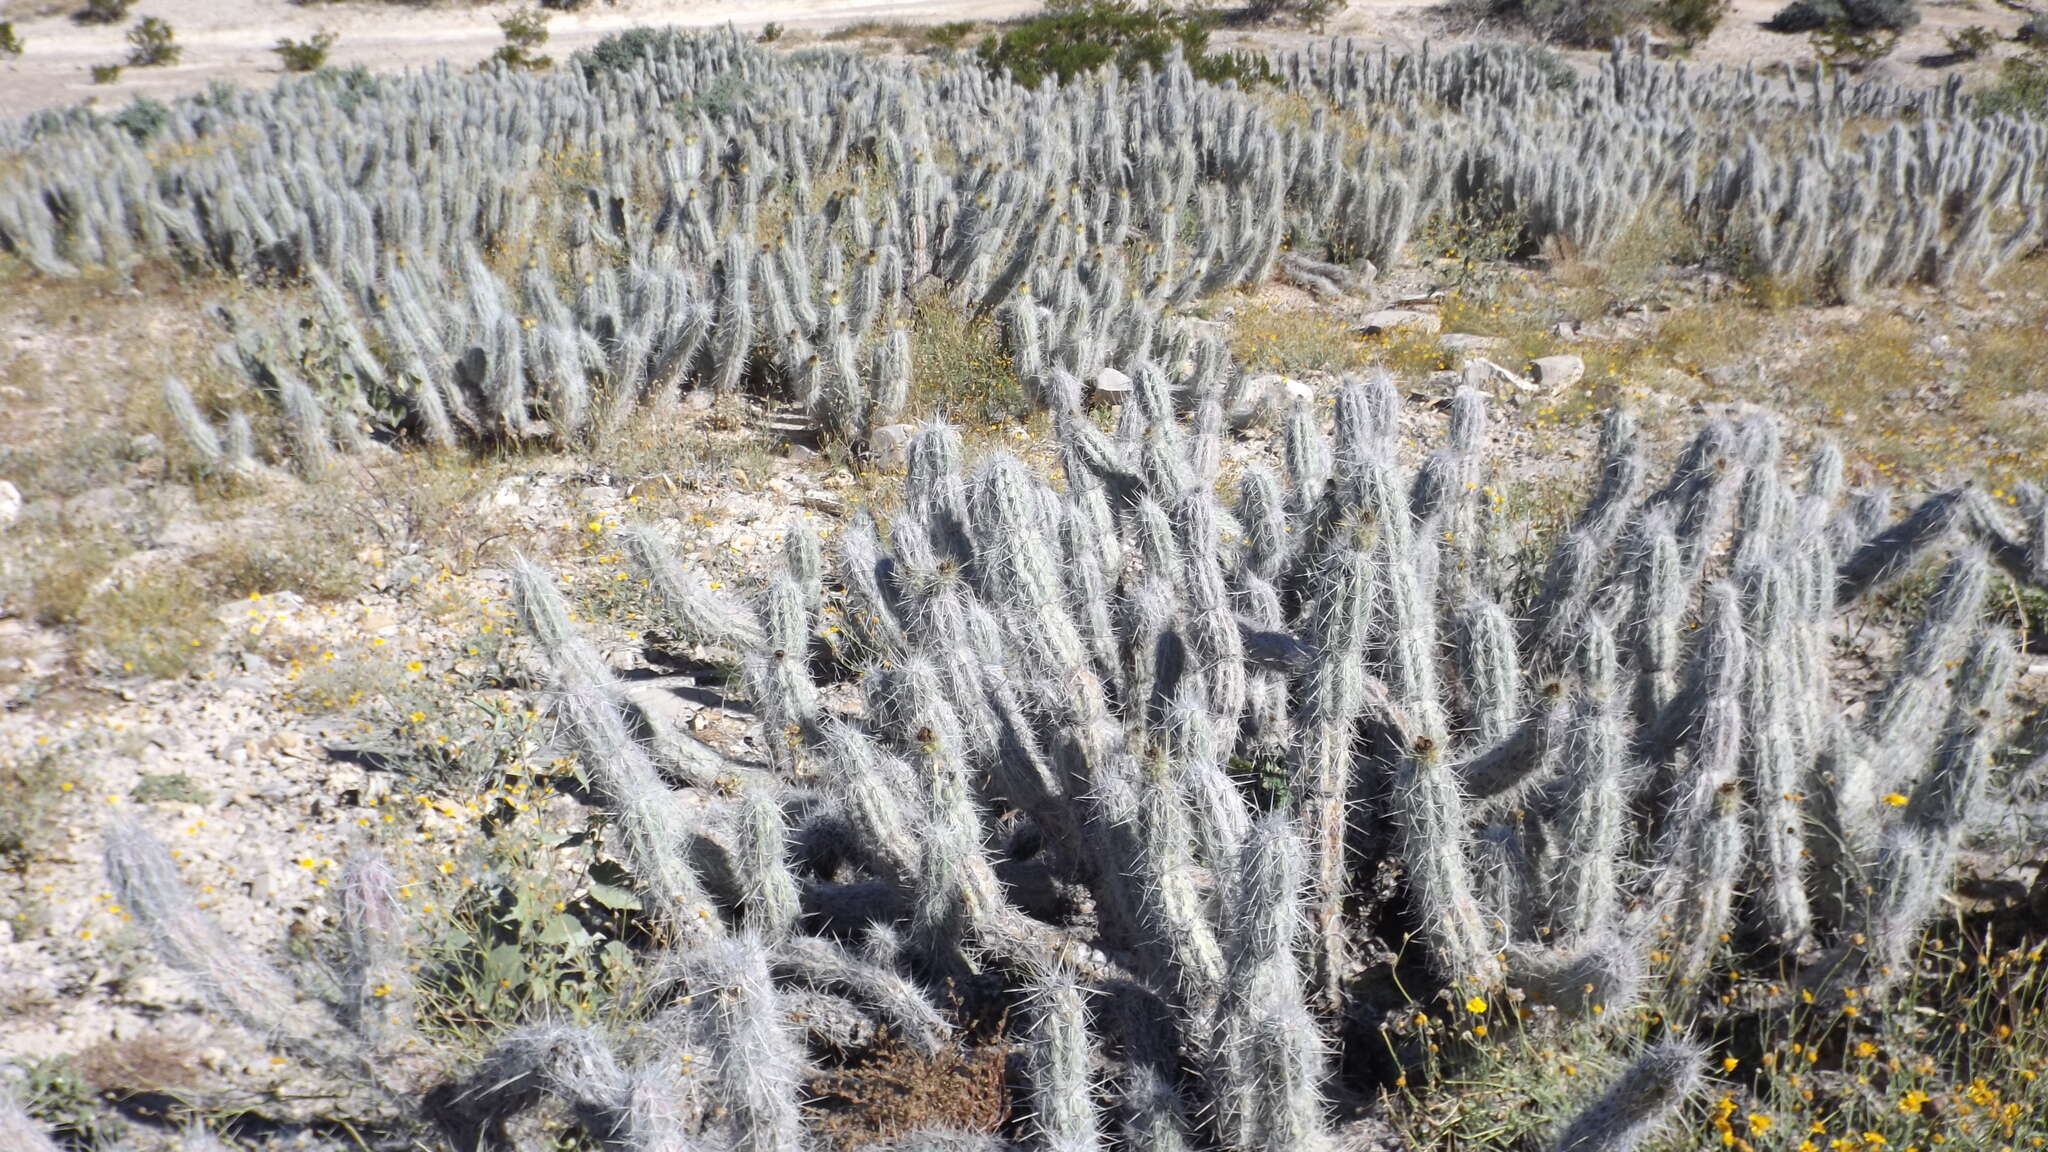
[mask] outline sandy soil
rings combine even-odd
[[[291,3],[286,0],[141,0],[133,14],[161,16],[173,25],[184,57],[172,68],[127,69],[114,85],[93,85],[91,66],[119,62],[126,56],[125,26],[83,26],[68,18],[68,0],[3,0],[0,15],[13,20],[26,49],[22,57],[0,65],[0,115],[87,101],[120,106],[139,94],[160,98],[200,91],[216,78],[261,85],[281,75],[272,48],[280,37],[303,39],[326,27],[341,35],[330,62],[391,71],[443,61],[467,67],[487,57],[502,40],[496,21],[517,7],[508,3],[422,7],[398,3]],[[578,13],[553,15],[549,51],[558,57],[634,25],[720,26],[729,23],[748,31],[779,22],[797,43],[834,28],[869,20],[935,23],[956,20],[1001,20],[1038,9],[1039,0],[620,0]],[[2026,16],[1993,0],[1955,0],[1923,5],[1923,19],[1876,72],[1906,84],[1938,85],[1948,70],[1918,63],[1944,53],[1943,35],[1969,25],[1983,25],[2008,40]],[[1423,40],[1487,33],[1489,24],[1457,17],[1448,5],[1395,0],[1353,0],[1325,31],[1413,47]],[[1764,65],[1810,58],[1807,37],[1772,34],[1760,27],[1784,0],[1736,0],[1719,30],[1692,54],[1700,63]],[[1222,38],[1288,46],[1316,38],[1304,31],[1262,30],[1250,36],[1229,34]]]

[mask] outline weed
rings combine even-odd
[[[1345,322],[1324,310],[1259,301],[1245,306],[1231,322],[1229,338],[1231,354],[1249,370],[1298,375],[1313,372],[1342,373],[1370,365],[1374,349]]]
[[[769,44],[777,42],[782,38],[784,30],[781,24],[774,22],[769,22],[763,28],[757,38],[758,43]]]
[[[118,64],[101,64],[91,66],[90,71],[92,83],[96,85],[110,85],[118,82],[123,67]]]
[[[0,58],[17,58],[23,53],[23,45],[12,21],[0,21]]]

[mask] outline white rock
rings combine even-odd
[[[1401,332],[1425,335],[1435,335],[1442,330],[1442,318],[1438,313],[1399,309],[1388,309],[1369,313],[1360,319],[1355,331],[1368,335],[1379,335]]]
[[[1282,382],[1287,400],[1291,404],[1299,402],[1313,402],[1316,394],[1313,385],[1301,380],[1286,377]]]
[[[1466,385],[1498,395],[1510,395],[1534,391],[1536,386],[1529,380],[1484,357],[1473,356],[1467,359],[1463,368],[1463,380]]]
[[[1574,355],[1555,355],[1534,360],[1535,382],[1545,391],[1552,392],[1575,385],[1584,377],[1585,366],[1581,358]]]
[[[909,445],[915,434],[915,427],[906,423],[879,426],[870,433],[869,446],[871,456],[877,467],[890,472],[900,471],[906,468]]]
[[[1443,350],[1456,353],[1469,354],[1488,352],[1501,347],[1505,342],[1503,338],[1465,333],[1448,333],[1440,336],[1438,343]]]
[[[1119,370],[1105,366],[1100,372],[1095,382],[1095,388],[1097,392],[1115,395],[1127,394],[1133,390],[1132,378]]]
[[[10,526],[18,520],[24,507],[24,500],[19,490],[12,482],[0,480],[0,527]]]

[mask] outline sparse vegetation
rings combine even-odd
[[[0,21],[0,59],[17,58],[22,55],[23,45],[12,21]]]
[[[96,85],[109,85],[118,82],[123,67],[118,64],[100,64],[91,66],[90,71],[92,82]]]

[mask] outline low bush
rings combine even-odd
[[[1649,24],[1661,8],[1654,0],[1500,0],[1493,9],[1497,14],[1523,21],[1537,34],[1546,40],[1573,46],[1601,46]]]
[[[330,50],[340,37],[330,29],[321,29],[307,40],[279,39],[273,51],[279,56],[285,71],[299,73],[316,71],[325,66]]]
[[[1656,20],[1690,47],[1707,39],[1731,9],[1731,0],[1662,0],[1656,11]]]
[[[1919,23],[1920,15],[1916,0],[1794,0],[1764,25],[1770,31],[1785,33],[1814,32],[1838,27],[1859,32],[1876,30],[1905,31]]]
[[[977,50],[981,63],[992,71],[1008,73],[1017,83],[1033,87],[1049,75],[1063,84],[1111,63],[1122,73],[1133,73],[1142,65],[1158,70],[1177,47],[1196,77],[1214,84],[1233,79],[1242,83],[1270,80],[1270,66],[1257,54],[1209,51],[1210,17],[1183,13],[1162,6],[1140,7],[1127,0],[1058,0],[1038,15],[1022,21],[983,41]]]
[[[124,21],[136,0],[87,0],[84,6],[74,13],[73,18],[76,22],[84,24],[115,24]]]
[[[180,58],[182,50],[175,42],[174,31],[165,20],[152,16],[141,19],[127,32],[127,39],[131,47],[127,65],[137,67],[169,66]]]
[[[0,21],[0,58],[8,58],[19,57],[23,50],[22,43],[11,21]]]
[[[102,64],[92,66],[90,70],[93,85],[108,85],[118,82],[122,68],[120,64]]]

